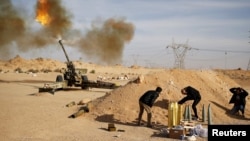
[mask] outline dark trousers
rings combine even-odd
[[[241,111],[242,115],[244,115],[245,105],[234,105],[232,109],[231,110],[231,114],[235,114],[239,111]]]
[[[197,106],[201,99],[201,97],[197,97],[194,101],[193,100],[192,107],[195,117],[198,118],[197,110],[196,106]],[[184,98],[178,102],[178,104],[182,104],[189,100],[190,100],[192,99],[187,99],[186,97]]]
[[[197,106],[201,99],[199,98],[195,100],[194,99],[192,106],[193,111],[196,118],[198,118],[197,110],[196,106]]]

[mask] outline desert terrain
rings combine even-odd
[[[232,87],[241,87],[250,92],[250,71],[237,68],[233,70],[199,70],[177,69],[153,68],[146,68],[138,66],[125,67],[120,65],[110,66],[104,66],[78,61],[73,62],[77,68],[88,68],[87,76],[91,80],[96,80],[101,78],[105,81],[114,82],[121,86],[115,89],[105,89],[91,88],[87,90],[83,90],[79,88],[74,88],[57,91],[53,94],[48,92],[39,93],[38,89],[46,83],[50,83],[55,82],[56,76],[61,73],[59,70],[66,67],[65,63],[56,60],[41,58],[27,60],[17,55],[15,58],[5,61],[0,61],[0,123],[0,138],[4,141],[104,141],[108,140],[121,141],[170,141],[178,139],[168,138],[165,131],[168,127],[168,103],[178,101],[183,97],[180,92],[181,88],[185,87],[189,85],[198,89],[202,95],[202,99],[198,106],[198,113],[201,118],[202,114],[202,106],[208,107],[210,104],[212,112],[212,124],[227,124],[231,125],[240,124],[250,124],[250,107],[249,96],[246,98],[247,102],[245,113],[245,118],[238,116],[232,116],[227,113],[233,106],[228,103],[232,95],[229,90]],[[153,107],[153,128],[148,128],[145,126],[137,126],[136,123],[139,110],[138,98],[146,91],[157,87],[158,85],[164,89]],[[84,100],[89,100],[89,111],[75,118],[70,118],[71,115],[77,112],[82,105],[74,105],[69,107],[65,106],[71,102],[77,103]],[[117,131],[108,131],[108,123],[113,123],[116,127]],[[207,141],[206,137],[196,136],[197,141]],[[206,122],[195,123],[203,126],[202,127],[206,128],[207,124]],[[133,81],[138,78],[143,78],[139,84]],[[128,80],[121,79],[124,75],[128,76]],[[143,121],[146,122],[146,115],[144,112]],[[184,105],[192,104],[191,100]]]

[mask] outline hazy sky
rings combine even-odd
[[[185,68],[203,68],[201,69],[212,68],[232,69],[239,68],[246,69],[250,60],[250,0],[173,0],[107,0],[62,0],[61,4],[73,15],[72,22],[74,28],[85,32],[91,28],[93,22],[113,18],[124,18],[128,22],[134,24],[135,30],[132,40],[126,43],[123,50],[122,61],[124,65],[130,66],[134,64],[150,67],[160,67],[169,68],[173,67],[176,60],[176,53],[179,57],[185,48],[181,46],[174,51],[172,45],[173,41],[177,44],[187,44],[189,49],[183,56],[184,64]],[[62,51],[57,48],[51,48],[49,49],[42,49],[37,52],[32,51],[23,53],[18,53],[23,57],[30,58],[47,57],[54,59],[66,60]],[[30,17],[35,15],[34,9],[35,9],[36,0],[11,0],[15,6],[23,10],[24,12],[29,13]],[[67,48],[69,57],[72,60],[82,59],[91,62],[91,59],[81,54],[77,51],[71,48]],[[34,21],[31,21],[32,27],[38,29],[40,25]]]

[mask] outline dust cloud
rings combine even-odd
[[[10,0],[1,0],[0,3],[0,25],[0,53],[1,51],[0,55],[3,56],[10,54],[9,50],[8,49],[9,46],[8,46],[12,41],[17,39],[21,36],[24,36],[25,30],[25,23],[23,19],[18,15],[18,11],[16,11],[12,5]]]
[[[104,62],[108,64],[119,64],[122,60],[123,51],[125,43],[129,42],[132,38],[134,34],[134,28],[133,24],[124,22],[124,19],[107,19],[101,27],[95,26],[93,26],[93,29],[88,32],[84,38],[80,39],[79,44],[80,48],[79,48],[81,52],[85,53],[86,55],[90,57],[94,57],[99,63]]]

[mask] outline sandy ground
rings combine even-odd
[[[80,88],[58,91],[53,94],[47,92],[43,93],[38,93],[38,88],[43,86],[47,82],[54,82],[56,77],[59,73],[54,72],[46,73],[15,73],[11,71],[7,73],[0,73],[0,122],[0,138],[4,141],[80,141],[85,140],[102,141],[106,140],[127,141],[157,141],[176,140],[168,137],[165,130],[168,126],[168,112],[167,108],[169,101],[176,101],[183,97],[180,93],[180,88],[190,84],[200,90],[202,94],[202,100],[198,107],[199,115],[201,116],[202,105],[206,105],[211,104],[213,113],[213,124],[250,124],[250,110],[249,96],[247,97],[246,118],[242,118],[238,116],[231,116],[227,114],[228,110],[233,106],[228,103],[231,95],[227,88],[238,86],[243,86],[249,93],[250,89],[249,84],[250,73],[243,71],[238,70],[231,72],[229,71],[225,72],[206,70],[176,70],[128,68],[123,68],[117,65],[115,68],[94,66],[93,68],[100,73],[92,74],[88,74],[90,79],[95,79],[101,75],[122,75],[126,73],[130,75],[130,80],[117,80],[114,82],[123,86],[114,90],[104,89],[97,89],[81,90]],[[142,93],[149,89],[153,89],[157,86],[162,86],[164,90],[153,107],[153,116],[154,128],[148,128],[144,126],[136,126],[136,121],[138,114],[138,100]],[[79,105],[75,105],[71,107],[65,106],[73,101],[77,103],[82,100],[90,99],[89,112],[75,118],[68,118],[77,111],[83,106]],[[142,73],[146,79],[141,83],[126,83],[135,78]],[[111,132],[107,130],[109,123],[113,123],[116,127],[116,131]],[[196,137],[198,141],[207,140],[207,137]],[[206,129],[207,122],[195,124],[201,124]],[[146,122],[146,114],[142,117]],[[187,102],[186,105],[191,104],[191,102]],[[241,73],[238,75],[234,74]]]

